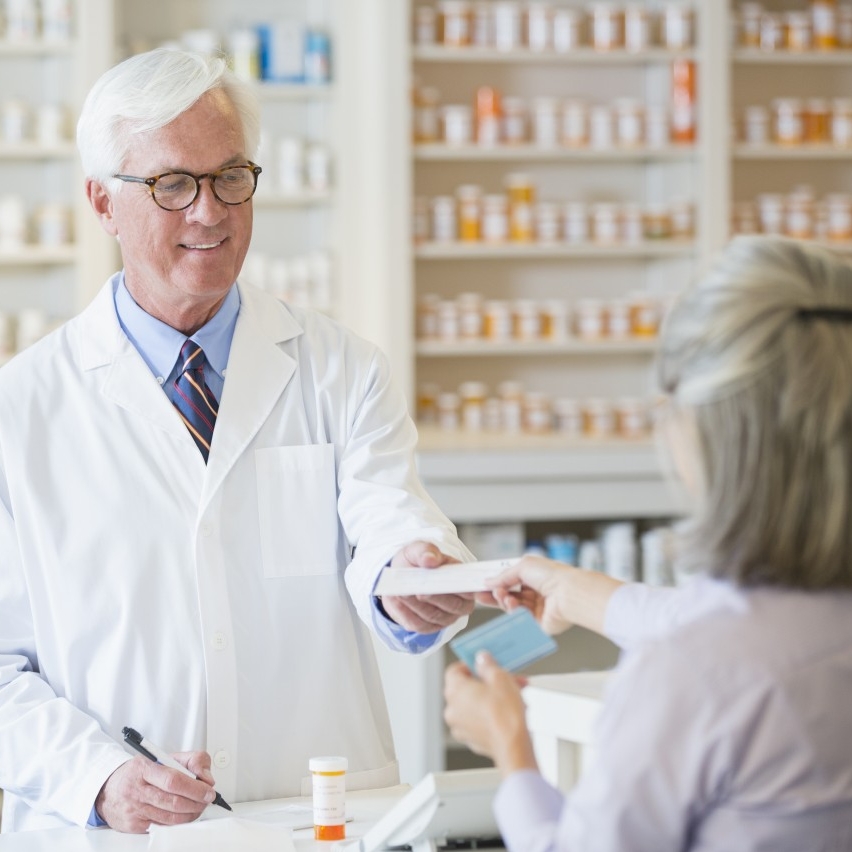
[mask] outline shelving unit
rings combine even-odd
[[[630,244],[419,242],[410,248],[409,287],[413,328],[417,298],[427,292],[451,300],[466,292],[478,292],[486,299],[611,299],[640,288],[662,295],[673,293],[702,270],[727,239],[732,158],[728,136],[730,10],[717,0],[694,0],[696,42],[689,50],[598,51],[586,46],[564,53],[412,44],[408,58],[412,80],[440,90],[440,103],[472,103],[475,88],[485,84],[528,101],[536,95],[585,98],[589,103],[609,103],[625,95],[649,102],[667,102],[670,64],[677,58],[697,63],[697,144],[605,149],[468,144],[408,143],[410,180],[400,180],[401,191],[411,187],[399,206],[411,210],[414,196],[450,195],[459,184],[481,184],[485,193],[500,192],[506,172],[521,171],[535,176],[540,198],[551,201],[656,203],[684,193],[695,202],[696,232],[693,240],[646,240]],[[649,521],[676,516],[685,504],[662,474],[653,440],[570,439],[557,433],[546,434],[449,431],[420,424],[419,469],[432,496],[456,523],[590,524],[598,520],[624,518]],[[502,379],[518,380],[531,390],[572,397],[642,395],[653,388],[650,372],[657,341],[644,339],[584,341],[571,335],[564,341],[417,340],[398,350],[394,363],[411,363],[409,394],[426,382],[453,391],[462,381],[479,379],[493,390]],[[612,664],[614,649],[582,633],[567,634],[555,668]],[[440,693],[441,660],[431,669],[432,691]],[[433,701],[426,716],[440,719],[440,701]],[[460,766],[450,741],[444,759]],[[584,10],[588,4],[571,1],[558,4]],[[425,0],[408,0],[412,11]]]
[[[730,53],[731,78],[730,95],[730,116],[738,126],[747,106],[760,105],[772,110],[773,101],[778,98],[821,99],[829,103],[836,98],[847,98],[852,82],[852,52],[850,48],[800,50],[747,48],[737,46]],[[763,194],[790,195],[807,187],[816,201],[833,193],[848,193],[852,188],[850,148],[827,141],[819,143],[779,144],[770,140],[766,145],[753,145],[736,142],[731,149],[731,197],[735,202],[752,204]],[[767,13],[781,13],[790,9],[790,4],[772,0],[762,3]],[[848,241],[826,241],[826,245],[839,252],[849,252]],[[795,3],[796,9],[807,9],[808,3]],[[732,11],[739,8],[740,3],[730,3]]]
[[[37,309],[43,312],[45,328],[50,321],[71,314],[75,299],[75,263],[78,256],[74,244],[48,245],[40,244],[35,221],[40,208],[47,203],[63,205],[70,237],[73,214],[74,147],[68,140],[43,145],[36,138],[36,111],[47,104],[58,104],[70,111],[75,94],[69,82],[79,44],[76,39],[65,42],[46,42],[40,36],[30,41],[0,41],[0,109],[11,111],[13,102],[24,115],[23,138],[7,138],[0,127],[0,173],[4,188],[0,203],[18,199],[26,218],[25,244],[16,246],[0,238],[0,359],[5,359],[15,348],[18,336],[17,318],[21,311]]]
[[[472,46],[411,45],[409,56],[412,77],[441,91],[441,103],[472,103],[476,86],[492,85],[503,94],[521,96],[585,97],[590,103],[606,103],[626,95],[657,104],[668,87],[669,67],[675,59],[690,59],[698,64],[699,142],[694,145],[601,149],[538,146],[532,143],[483,145],[422,142],[409,145],[412,196],[450,195],[460,183],[481,184],[486,193],[498,191],[507,171],[523,171],[535,177],[541,198],[553,201],[659,202],[686,190],[696,204],[697,227],[695,240],[651,240],[614,244],[549,242],[545,243],[419,242],[411,249],[411,302],[432,291],[449,300],[464,292],[480,292],[485,299],[612,298],[635,288],[670,294],[697,272],[726,237],[725,188],[719,188],[716,166],[728,153],[717,154],[724,132],[716,132],[719,105],[727,100],[705,69],[709,57],[716,56],[727,32],[728,20],[712,3],[689,4],[696,13],[697,45],[683,51],[654,47],[634,52],[623,49],[602,51],[586,46],[565,53]],[[499,360],[506,379],[521,380],[531,389],[571,396],[593,384],[601,395],[633,395],[648,387],[648,357],[655,348],[646,341],[607,341],[597,346],[570,339],[560,346],[545,342],[494,345],[484,341],[440,342],[420,339],[409,350],[412,365],[410,395],[421,382],[438,382],[449,391],[465,380],[498,377],[494,364],[484,367],[481,359]],[[444,438],[448,450],[455,443],[467,453],[478,443],[475,437],[458,434]],[[518,436],[507,435],[504,442],[507,453],[517,444]],[[421,442],[424,471],[428,470],[426,443]],[[463,477],[467,460],[459,457],[458,476]],[[480,437],[492,447],[500,437]],[[411,0],[410,9],[430,3]],[[555,365],[561,356],[569,357],[560,368]],[[542,356],[551,360],[542,370]]]

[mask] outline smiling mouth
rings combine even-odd
[[[186,249],[197,250],[207,250],[214,249],[220,246],[224,241],[222,240],[217,242],[204,244],[181,244],[182,247]]]

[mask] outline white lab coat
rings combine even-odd
[[[471,558],[417,479],[413,458],[416,435],[401,395],[389,382],[387,361],[377,349],[321,315],[290,308],[256,289],[240,285],[241,302],[208,466],[169,400],[117,322],[113,299],[114,277],[83,313],[0,369],[0,788],[5,788],[3,831],[85,824],[100,786],[129,755],[121,743],[121,727],[130,725],[167,750],[205,749],[211,753],[217,788],[228,802],[306,794],[309,756],[339,754],[349,758],[348,789],[396,783],[397,771],[390,727],[368,626],[375,617],[370,594],[381,567],[407,542],[426,538],[459,559]]]

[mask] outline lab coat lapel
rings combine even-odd
[[[88,308],[81,314],[80,361],[84,371],[104,369],[104,377],[101,391],[106,399],[127,410],[135,417],[148,422],[182,439],[186,436],[186,429],[170,402],[142,357],[121,329],[115,310],[112,279],[99,292]]]
[[[204,508],[231,468],[266,421],[295,371],[296,363],[278,344],[302,333],[302,328],[276,299],[252,288],[239,285],[241,305],[228,360],[227,374],[213,438],[200,510]]]

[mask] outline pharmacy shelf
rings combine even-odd
[[[852,65],[852,50],[847,49],[830,51],[804,51],[800,52],[763,50],[756,48],[741,48],[733,51],[732,56],[733,62],[741,64],[770,65]]]
[[[842,254],[852,254],[852,241],[816,241],[823,247]]]
[[[598,149],[584,148],[580,149],[556,147],[547,148],[531,144],[487,146],[471,145],[449,145],[441,143],[421,143],[414,146],[414,158],[421,161],[551,161],[584,161],[611,162],[615,161],[640,162],[689,159],[695,157],[697,148],[693,145],[674,145],[661,148],[618,148]]]
[[[649,518],[682,514],[685,504],[682,495],[662,475],[655,444],[651,439],[573,439],[554,433],[543,434],[446,431],[433,426],[419,425],[418,468],[427,488],[442,510],[458,523],[472,523],[559,519],[595,519],[620,517]]]
[[[539,434],[524,432],[502,432],[447,430],[427,424],[418,424],[418,452],[449,452],[473,449],[488,450],[542,450],[559,449],[571,451],[598,453],[605,457],[604,468],[612,473],[615,469],[613,458],[623,458],[640,450],[644,466],[648,454],[654,453],[654,441],[651,437],[633,439],[613,438],[602,439],[566,436],[555,431]],[[586,474],[594,470],[594,466],[587,466]],[[471,462],[472,467],[480,468]]]
[[[257,192],[253,197],[253,207],[271,209],[285,207],[305,207],[330,203],[333,197],[331,191],[312,191],[307,190],[294,194],[289,194],[270,192]]]
[[[8,250],[0,248],[0,267],[30,267],[63,265],[76,263],[78,256],[76,246],[70,245],[52,248],[36,246],[26,246],[20,249]]]
[[[568,52],[558,52],[554,50],[534,51],[524,48],[504,50],[471,46],[455,47],[440,45],[415,45],[412,49],[412,58],[415,62],[462,63],[496,63],[598,65],[644,65],[670,62],[676,59],[694,59],[696,54],[693,49],[677,50],[654,48],[633,52],[622,49],[607,51],[597,50],[590,47],[580,47]]]
[[[695,242],[688,240],[666,240],[662,241],[645,241],[634,244],[586,244],[536,243],[522,244],[516,243],[490,244],[458,242],[439,242],[423,243],[415,247],[414,256],[420,260],[450,260],[523,259],[560,259],[565,258],[610,260],[617,259],[642,259],[691,256],[696,250]]]
[[[263,81],[254,84],[255,90],[259,98],[264,101],[303,101],[307,102],[321,100],[330,100],[333,96],[334,89],[332,85],[328,84],[317,85],[293,83],[279,83]]]
[[[0,142],[0,160],[34,160],[67,159],[76,157],[77,151],[75,144],[70,141],[60,143],[53,145],[41,145],[32,141],[17,144],[5,143]]]
[[[439,340],[420,340],[416,343],[415,351],[418,356],[434,358],[445,357],[515,356],[534,355],[576,355],[580,356],[597,355],[607,356],[653,354],[658,350],[656,338],[603,339],[592,341],[570,337],[564,340],[515,341],[495,342],[480,339],[448,342]]]
[[[74,41],[51,42],[38,39],[30,42],[12,42],[0,40],[0,57],[24,57],[29,56],[42,57],[54,55],[59,56],[69,56],[74,53],[76,45]]]
[[[834,161],[838,160],[847,161],[852,157],[852,149],[834,146],[829,144],[815,144],[811,143],[792,146],[772,145],[751,145],[741,144],[734,147],[733,154],[736,159],[745,160],[825,160]]]

